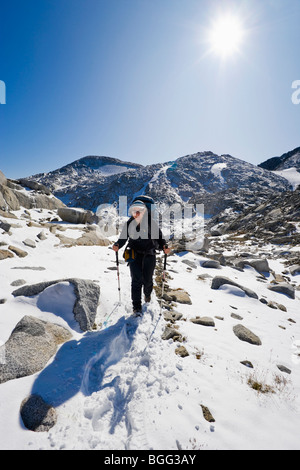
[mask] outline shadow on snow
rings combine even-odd
[[[134,319],[130,320],[130,324],[124,316],[119,319],[117,323],[99,332],[88,332],[78,341],[72,340],[62,345],[58,351],[54,359],[38,376],[33,385],[32,394],[39,394],[46,402],[55,407],[62,405],[79,392],[87,396],[104,388],[110,386],[114,387],[117,394],[121,393],[118,389],[118,377],[114,378],[111,383],[103,384],[103,379],[108,368],[113,365],[118,363],[126,354],[130,348],[139,322]]]

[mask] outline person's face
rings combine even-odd
[[[138,222],[141,220],[145,212],[145,210],[143,209],[136,209],[138,210],[133,210],[132,213],[133,218]]]

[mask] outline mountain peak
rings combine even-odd
[[[290,168],[295,168],[300,170],[300,147],[298,147],[293,150],[283,154],[284,155],[273,157],[258,165],[260,167],[272,171],[284,170]]]
[[[86,156],[59,169],[46,174],[32,176],[31,178],[49,187],[57,197],[61,199],[68,206],[80,207],[95,211],[100,204],[119,202],[119,196],[127,196],[129,203],[134,195],[143,194],[151,195],[155,201],[169,204],[178,203],[184,204],[196,198],[201,204],[201,197],[204,201],[206,195],[213,194],[223,191],[231,191],[237,188],[255,192],[260,190],[269,191],[285,191],[289,186],[287,180],[266,170],[229,155],[217,155],[209,150],[184,156],[171,161],[144,166],[137,164],[126,162],[110,157]]]

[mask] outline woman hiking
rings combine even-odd
[[[149,199],[151,204],[155,204],[152,199],[146,196],[135,199],[129,209],[129,215],[131,216],[124,225],[118,240],[112,247],[116,252],[128,242],[124,253],[124,257],[130,267],[131,279],[131,296],[133,308],[133,313],[138,316],[142,314],[142,289],[143,287],[144,299],[146,303],[150,302],[151,294],[153,287],[153,276],[156,263],[156,249],[163,250],[165,254],[169,254],[170,251],[160,229],[151,216],[151,207],[147,202]]]

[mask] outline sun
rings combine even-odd
[[[244,36],[244,30],[243,25],[240,19],[236,16],[229,14],[220,17],[212,23],[211,28],[208,34],[208,39],[212,51],[223,58],[231,56],[239,52]]]

